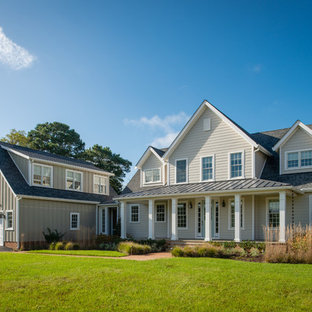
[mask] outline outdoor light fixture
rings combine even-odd
[[[192,203],[190,201],[189,205],[189,209],[192,209]]]
[[[223,199],[222,206],[222,207],[226,207],[226,204],[224,200]]]

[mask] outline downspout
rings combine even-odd
[[[19,223],[20,215],[20,201],[21,197],[17,196],[16,199],[16,217],[15,215],[16,223],[16,237],[17,249],[20,249],[20,221]]]

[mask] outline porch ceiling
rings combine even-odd
[[[291,184],[279,182],[260,179],[239,179],[237,180],[232,180],[209,182],[200,183],[180,184],[176,185],[164,186],[143,191],[132,193],[123,194],[113,199],[120,200],[134,198],[140,198],[153,197],[168,196],[204,194],[207,193],[211,194],[222,193],[227,193],[233,191],[251,191],[253,190],[258,191],[262,190],[267,191],[271,190],[292,189]]]

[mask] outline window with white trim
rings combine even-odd
[[[13,211],[11,210],[7,210],[6,213],[6,230],[13,230]]]
[[[79,213],[74,212],[70,213],[70,230],[79,230],[80,226],[80,213]]]
[[[178,228],[187,228],[187,204],[185,203],[178,203],[177,208],[177,218]]]
[[[133,223],[139,223],[140,218],[139,213],[139,205],[131,205],[130,208],[130,222]]]
[[[33,164],[33,184],[36,185],[40,185],[48,187],[51,187],[52,185],[52,168],[53,167],[44,165],[38,164]]]
[[[209,156],[207,157],[203,157],[202,160],[202,165],[201,163],[202,169],[202,181],[213,180],[214,178],[213,165],[214,161],[213,156]]]
[[[230,200],[229,211],[229,229],[234,229],[235,227],[235,200]],[[241,203],[240,216],[240,228],[243,229],[244,227],[244,202],[242,199]]]
[[[103,194],[107,194],[107,177],[100,176],[98,175],[94,175],[94,193]]]
[[[243,157],[242,152],[239,152],[235,153],[231,153],[230,156],[230,178],[238,178],[243,176]]]
[[[157,168],[153,169],[148,169],[144,170],[145,182],[146,183],[152,183],[161,182],[160,168]]]
[[[166,222],[166,208],[165,204],[156,204],[156,222],[162,223],[160,222]]]
[[[278,228],[280,223],[279,220],[279,199],[269,199],[268,202],[268,214],[267,218],[268,222],[268,226],[271,228]]]
[[[182,159],[180,160],[176,160],[176,183],[183,183],[187,182],[187,161],[186,159]]]
[[[81,191],[82,189],[82,172],[79,172],[70,170],[66,170],[66,189],[71,190]]]
[[[289,169],[296,169],[308,167],[312,167],[312,150],[304,150],[306,151],[286,152],[286,168]]]

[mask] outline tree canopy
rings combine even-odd
[[[46,123],[39,124],[32,130],[27,133],[24,131],[12,129],[5,137],[1,139],[2,141],[17,145],[29,147],[38,150],[52,153],[63,156],[72,157],[93,163],[96,167],[115,174],[115,176],[110,178],[111,185],[118,194],[122,191],[122,186],[126,173],[130,172],[131,162],[123,158],[118,154],[113,153],[111,149],[97,144],[85,150],[85,144],[76,131],[66,124],[58,122]]]

